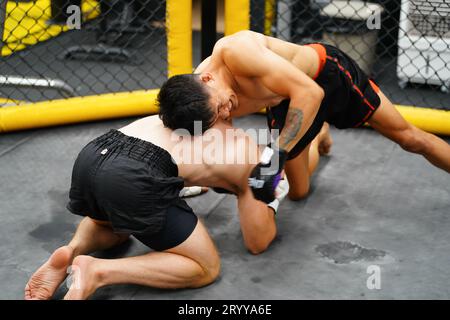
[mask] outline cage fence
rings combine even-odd
[[[165,19],[166,0],[38,0],[34,1],[0,0],[0,104],[11,103],[15,101],[42,101],[74,96],[82,96],[160,87],[167,77],[167,28]],[[250,0],[250,29],[295,43],[321,42],[335,45],[356,60],[363,70],[373,78],[394,103],[450,110],[450,0],[373,0],[369,1],[347,0]]]
[[[250,28],[255,31],[260,32],[288,41],[300,44],[318,42],[334,45],[346,53],[356,61],[362,69],[378,83],[385,94],[396,104],[419,106],[450,110],[450,0],[374,0],[368,1],[346,0],[250,0],[251,9]]]
[[[165,21],[166,2],[159,0],[91,0],[77,1],[63,0],[5,1],[1,0],[0,5],[0,53],[0,102],[28,101],[35,102],[74,96],[82,96],[142,89],[158,88],[167,77],[167,47]]]

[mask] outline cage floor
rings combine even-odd
[[[332,129],[334,145],[330,156],[323,158],[313,179],[311,195],[305,200],[297,202],[287,200],[282,203],[277,218],[278,236],[267,252],[255,257],[245,250],[239,227],[235,197],[216,194],[211,191],[188,202],[205,223],[222,256],[222,272],[220,278],[208,287],[192,290],[161,290],[131,285],[110,286],[98,290],[92,299],[372,299],[450,299],[450,270],[448,266],[450,254],[450,175],[431,166],[420,156],[409,154],[393,143],[369,129],[339,130]],[[0,299],[22,299],[24,286],[30,276],[49,256],[56,248],[68,242],[81,218],[65,210],[74,158],[87,142],[111,128],[119,128],[133,119],[123,119],[114,121],[84,124],[1,135],[0,144],[1,183],[0,188]],[[126,244],[98,255],[109,258],[142,254],[149,250],[133,238]],[[366,268],[371,265],[378,265],[381,271],[381,290],[369,290],[366,285],[369,275]],[[237,120],[236,125],[243,128],[264,126],[264,117],[256,115]],[[63,284],[54,298],[62,298],[67,289]]]

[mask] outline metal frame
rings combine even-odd
[[[56,90],[61,93],[65,97],[75,97],[75,91],[72,87],[62,80],[58,79],[44,78],[33,78],[17,76],[10,76],[0,75],[0,86],[25,87],[35,88],[52,89]]]

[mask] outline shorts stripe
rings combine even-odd
[[[335,62],[338,67],[349,79],[351,83],[353,88],[361,97],[366,105],[371,109],[360,123],[358,123],[355,127],[359,126],[367,120],[368,118],[376,109],[367,99],[356,84],[354,84],[352,77],[349,71],[344,68],[335,57],[327,56],[327,60],[328,59],[334,62]],[[379,89],[375,84],[375,86],[378,90],[378,91],[374,88],[375,92],[379,92]],[[371,86],[374,87],[371,80],[369,80]]]

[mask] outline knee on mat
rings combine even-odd
[[[297,190],[291,189],[288,194],[288,198],[293,201],[298,201],[306,198],[309,194],[309,185],[308,187],[299,189]]]
[[[218,278],[220,274],[221,266],[220,258],[218,258],[205,265],[201,265],[202,269],[203,270],[199,272],[197,282],[196,280],[193,286],[194,287],[200,287],[208,285],[212,283]]]

